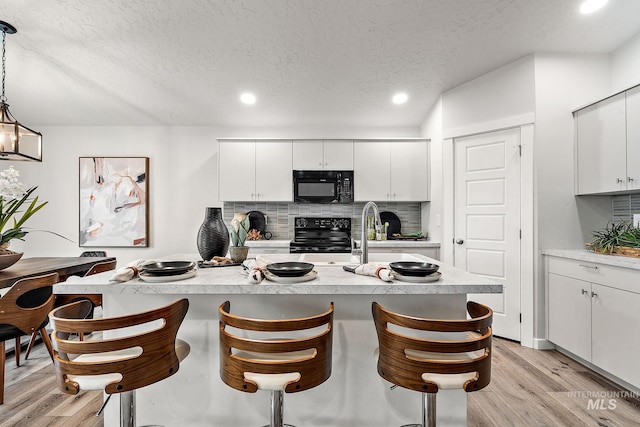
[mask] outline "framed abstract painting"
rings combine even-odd
[[[79,157],[79,241],[81,247],[148,247],[148,175],[149,157]]]

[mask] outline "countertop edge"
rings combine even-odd
[[[547,249],[542,252],[543,255],[596,263],[613,266],[638,270],[640,270],[640,258],[629,257],[614,255],[598,254],[588,250],[573,249]]]

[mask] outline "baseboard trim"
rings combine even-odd
[[[539,350],[552,350],[556,349],[556,346],[552,343],[546,339],[535,339],[534,337],[533,344],[533,348]]]

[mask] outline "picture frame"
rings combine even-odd
[[[149,157],[79,157],[79,247],[149,247],[148,181]]]

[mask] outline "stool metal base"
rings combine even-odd
[[[289,424],[283,424],[283,403],[284,391],[271,390],[271,415],[270,424],[262,427],[297,427]]]
[[[418,424],[410,424],[402,425],[401,427],[436,427],[436,393],[422,393],[422,423]]]

